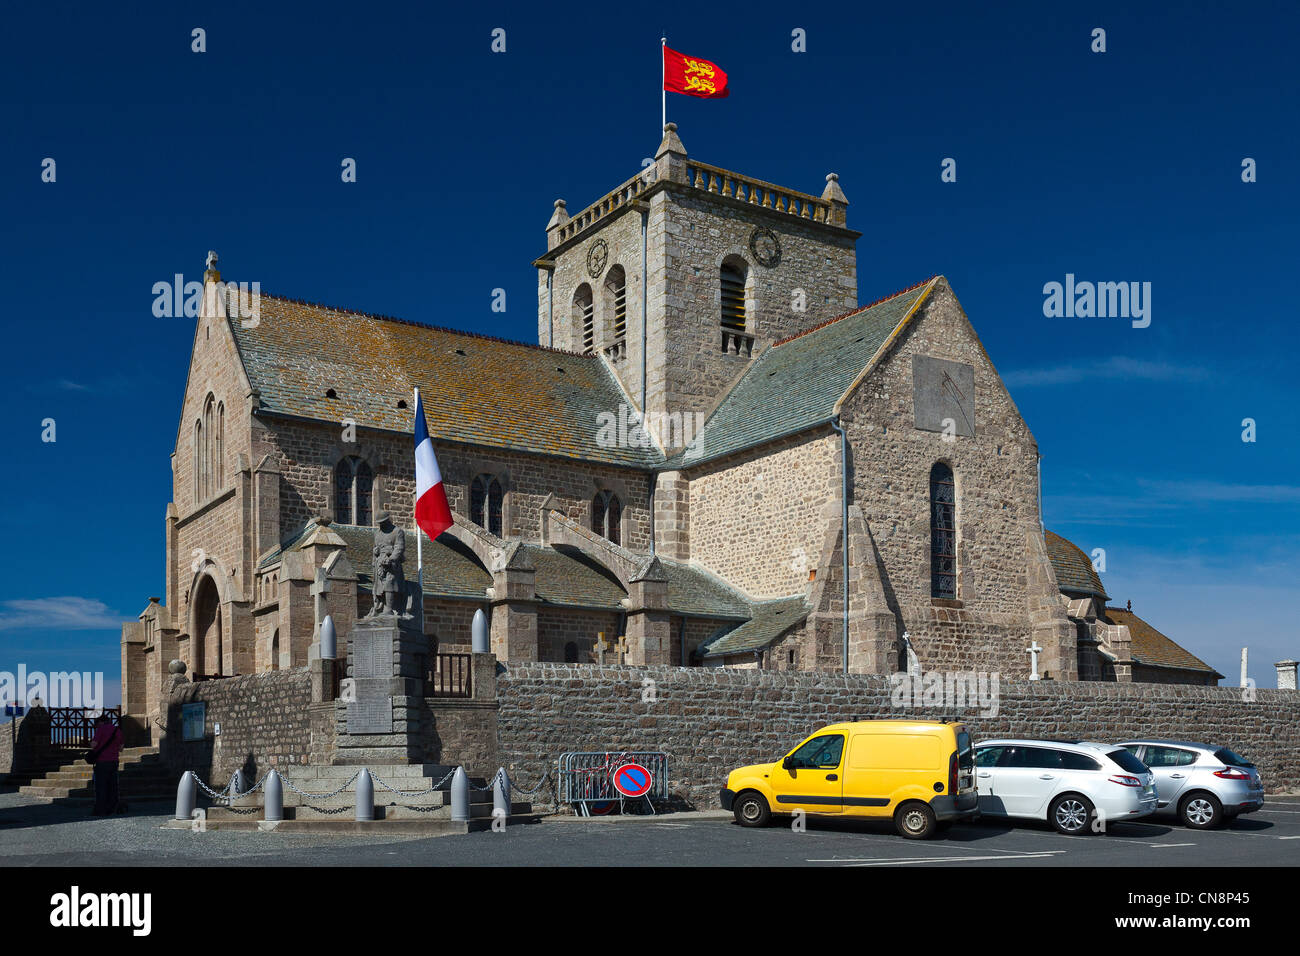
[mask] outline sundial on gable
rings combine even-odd
[[[948,433],[966,437],[975,437],[975,406],[974,371],[971,365],[917,354],[913,359],[913,394],[915,427],[920,430]]]

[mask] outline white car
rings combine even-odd
[[[980,816],[1046,820],[1061,833],[1071,835],[1102,829],[1107,823],[1144,817],[1157,810],[1157,794],[1152,771],[1129,751],[1116,745],[1077,741],[994,739],[975,744],[976,781]]]

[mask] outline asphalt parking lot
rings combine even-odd
[[[439,837],[211,831],[203,833],[162,829],[171,808],[156,805],[111,819],[88,818],[82,810],[38,804],[11,792],[0,793],[0,857],[7,866],[196,866],[247,865],[522,866],[820,866],[827,867],[960,866],[1240,867],[1300,864],[1300,797],[1273,797],[1263,810],[1215,831],[1193,831],[1165,821],[1116,823],[1108,833],[1074,837],[1060,836],[1046,825],[983,822],[957,825],[933,841],[903,841],[885,822],[809,819],[805,832],[796,832],[787,824],[754,831],[736,826],[726,814],[694,814],[593,821],[549,821],[509,827],[504,831]]]

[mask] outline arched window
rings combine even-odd
[[[213,444],[215,399],[210,393],[205,402],[203,414],[203,428],[204,440],[201,453],[202,459],[201,471],[202,483],[202,496],[205,500],[211,497],[214,492],[213,475]]]
[[[193,452],[193,490],[194,504],[198,505],[203,499],[202,462],[202,450],[204,438],[203,426],[201,420],[195,422],[194,429]]]
[[[627,316],[626,297],[626,277],[624,268],[619,264],[610,269],[604,284],[606,313],[611,317],[613,339],[616,343],[626,338],[626,320]]]
[[[572,316],[574,327],[581,330],[581,352],[590,353],[594,346],[594,302],[592,290],[589,284],[583,283],[575,293],[572,308]]]
[[[592,530],[615,544],[620,544],[620,535],[622,508],[620,500],[613,492],[603,490],[597,492],[592,501]]]
[[[746,301],[745,295],[746,275],[743,265],[727,261],[720,269],[721,291],[721,307],[720,324],[724,331],[745,333],[747,328]]]
[[[956,576],[955,480],[952,469],[941,461],[933,466],[930,474],[931,530],[931,560],[932,598],[957,599]]]
[[[224,486],[224,403],[217,403],[214,436],[214,466],[215,482],[214,491],[221,490]]]
[[[270,652],[270,671],[278,670],[280,666],[280,632],[278,628],[274,632],[272,638]]]
[[[472,479],[470,499],[470,516],[472,520],[498,537],[503,535],[503,502],[504,494],[502,484],[495,476],[488,474],[481,474]]]
[[[372,522],[373,471],[366,461],[356,456],[348,456],[339,461],[335,471],[335,520],[340,523],[368,527]]]

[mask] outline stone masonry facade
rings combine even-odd
[[[1197,736],[1229,747],[1257,763],[1269,793],[1300,788],[1300,773],[1293,758],[1300,746],[1300,695],[1286,690],[1258,690],[1254,701],[1245,701],[1239,688],[1054,681],[1001,682],[997,715],[982,716],[974,705],[961,710],[893,707],[889,680],[884,676],[735,669],[580,667],[544,663],[510,664],[497,680],[499,757],[523,786],[531,787],[549,770],[553,775],[559,754],[568,751],[664,751],[668,756],[670,788],[686,805],[715,810],[726,775],[737,767],[776,760],[821,726],[847,720],[909,717],[964,720],[975,740],[999,736],[1119,740],[1134,736],[1181,738],[1194,726]],[[645,679],[653,680],[656,700],[644,701]]]

